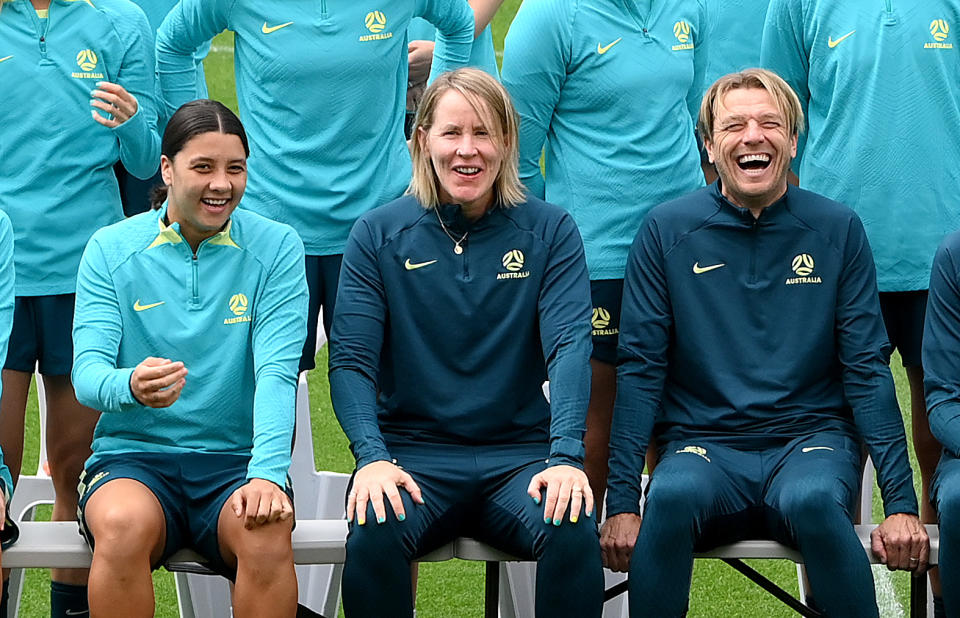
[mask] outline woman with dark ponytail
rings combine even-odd
[[[238,117],[217,101],[201,100],[185,104],[171,117],[162,141],[161,170],[165,188],[155,195],[158,208],[97,231],[84,252],[78,277],[73,380],[79,401],[103,412],[80,485],[81,527],[93,551],[89,591],[91,616],[153,616],[154,602],[150,572],[181,547],[193,547],[207,559],[211,568],[234,580],[234,616],[295,616],[297,593],[290,534],[293,526],[292,493],[286,474],[290,461],[297,365],[306,327],[307,292],[302,243],[293,228],[238,208],[246,185],[247,138]]]

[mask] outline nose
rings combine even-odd
[[[765,138],[762,128],[758,122],[754,120],[748,120],[744,133],[744,141],[748,143],[754,143],[763,141]]]
[[[210,190],[221,192],[229,191],[232,186],[226,170],[222,169],[217,169],[210,178],[209,183]]]
[[[468,134],[464,134],[457,145],[456,151],[456,155],[465,158],[471,157],[477,154],[477,150],[473,135]]]

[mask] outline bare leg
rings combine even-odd
[[[0,444],[3,450],[4,458],[13,477],[14,485],[18,481],[22,465],[24,434],[24,416],[33,373],[10,370],[2,370],[3,393],[0,402]]]
[[[99,414],[77,402],[69,376],[42,376],[47,403],[46,443],[51,475],[56,495],[52,516],[53,521],[76,521],[78,495],[77,490],[78,479],[86,459],[90,456],[93,433]],[[51,580],[74,585],[85,585],[87,581],[87,569],[52,569]]]
[[[592,378],[591,393],[586,422],[584,467],[597,505],[597,518],[601,515],[607,481],[610,433],[616,390],[616,370],[614,365],[591,359]]]
[[[921,476],[921,489],[920,514],[922,523],[937,523],[937,514],[930,501],[929,484],[940,457],[941,447],[930,431],[925,402],[922,367],[905,367],[910,389],[912,420],[912,436]],[[936,567],[929,571],[931,587],[936,597],[941,595],[939,571]]]
[[[150,566],[160,559],[165,542],[165,521],[162,509],[154,494],[144,485],[132,479],[117,479],[105,483],[88,500],[85,513],[86,521],[95,540],[95,549],[89,574],[88,595],[91,617],[150,617],[154,615],[154,595]]]
[[[228,501],[221,510],[218,523],[218,532],[221,553],[228,566],[236,565],[237,573],[233,594],[234,616],[238,618],[269,616],[293,618],[296,614],[298,593],[291,538],[293,520],[273,522],[247,530],[243,525],[243,518],[235,516]]]

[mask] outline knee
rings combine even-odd
[[[95,554],[101,558],[121,560],[130,560],[149,556],[161,540],[163,523],[144,513],[117,505],[101,509],[92,521],[88,516],[87,521],[95,541],[94,546]]]
[[[781,496],[779,508],[781,512],[794,528],[807,528],[830,531],[838,519],[851,521],[844,502],[841,489],[836,479],[811,477],[795,484]]]
[[[600,551],[599,538],[596,527],[592,519],[583,519],[576,523],[565,521],[559,526],[547,525],[542,525],[543,533],[535,546],[535,557],[539,560],[557,560],[567,564],[582,563],[587,560],[591,561],[595,558],[598,564],[600,560]]]
[[[239,568],[253,568],[256,572],[275,573],[281,568],[287,565],[293,566],[293,554],[291,538],[291,524],[287,522],[273,522],[250,530],[244,529],[234,537],[233,545],[230,549],[235,553]]]
[[[347,559],[376,562],[389,555],[401,552],[408,558],[412,558],[412,552],[404,540],[403,531],[399,527],[409,525],[389,516],[384,523],[377,523],[375,516],[368,516],[365,524],[361,525],[355,523],[351,524],[346,544]]]

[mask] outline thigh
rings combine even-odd
[[[764,492],[764,503],[781,521],[775,523],[772,532],[778,540],[783,540],[784,526],[790,530],[790,517],[805,517],[818,512],[825,514],[827,509],[842,509],[852,519],[859,498],[861,470],[859,443],[851,437],[840,433],[823,433],[797,439],[775,452],[770,453],[767,463],[771,471],[766,480]],[[788,538],[792,545],[796,539]]]
[[[902,292],[885,292],[880,294],[880,300],[882,315],[891,345],[900,352],[902,362],[905,367],[921,367],[921,347],[926,308],[927,294],[926,290]]]
[[[949,528],[952,533],[960,519],[960,460],[949,453],[944,452],[932,478],[930,491],[931,499],[937,510],[941,525],[941,534],[943,534],[945,521],[950,524]]]
[[[13,321],[9,339],[7,355],[4,364],[4,369],[31,374],[34,372],[39,355],[39,334],[37,318],[35,311],[35,297],[29,296],[17,296],[15,300]]]
[[[592,335],[593,347],[592,358],[597,361],[612,365],[616,363],[623,285],[623,279],[611,279],[609,280],[594,280],[590,282],[593,312],[592,317]]]
[[[176,480],[164,473],[164,462],[169,456],[158,454],[127,453],[94,459],[82,474],[78,487],[79,495],[78,513],[81,533],[94,550],[97,538],[114,537],[123,531],[148,546],[152,568],[156,568],[183,546],[183,540],[186,527]]]
[[[321,281],[323,314],[322,318],[324,330],[328,340],[334,314],[343,254],[321,256],[319,258],[319,265],[322,277]]]

